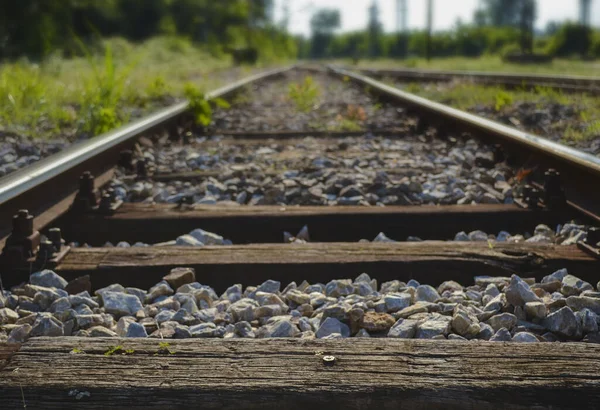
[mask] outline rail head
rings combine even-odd
[[[61,152],[39,161],[34,164],[14,172],[0,179],[0,206],[41,185],[100,154],[110,149],[142,134],[146,131],[171,120],[185,113],[188,109],[188,102],[181,102],[112,131],[72,145]],[[282,74],[294,68],[294,66],[271,70],[254,75],[235,82],[206,94],[206,99],[211,99],[224,96],[251,83],[273,76]]]
[[[404,91],[361,74],[338,68],[330,67],[333,72],[351,78],[393,97],[404,103],[430,112],[443,117],[457,121],[486,133],[494,135],[508,141],[523,145],[533,150],[539,151],[581,168],[600,177],[600,158],[592,155],[533,134],[522,131],[470,113],[450,107]]]

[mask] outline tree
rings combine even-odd
[[[374,57],[381,56],[382,52],[382,44],[381,39],[383,32],[383,26],[379,19],[379,8],[377,0],[373,0],[372,4],[369,8],[369,21],[368,25],[369,45],[368,49],[369,57]]]
[[[341,25],[341,18],[340,11],[336,9],[321,9],[312,16],[310,23],[312,33],[311,46],[311,50],[310,54],[312,58],[322,58],[326,56],[326,53],[333,38],[335,32]]]

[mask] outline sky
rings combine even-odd
[[[285,1],[289,2],[292,13],[290,27],[291,33],[309,35],[310,31],[309,21],[314,10],[320,8],[339,8],[342,13],[342,31],[351,31],[365,28],[368,20],[367,10],[373,0],[276,0],[277,5],[276,18],[280,18],[282,6]],[[465,22],[472,21],[473,12],[477,9],[480,0],[434,0],[435,7],[434,18],[434,30],[451,29],[459,17]],[[549,21],[578,20],[579,14],[579,0],[538,0],[538,18],[535,26],[543,29]],[[409,15],[408,24],[410,29],[424,28],[426,19],[426,0],[408,0]],[[380,19],[385,27],[386,31],[394,31],[396,24],[395,0],[378,0],[380,8]],[[592,13],[592,25],[600,27],[600,0],[593,0]]]

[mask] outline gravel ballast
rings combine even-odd
[[[599,342],[600,291],[593,285],[580,279],[563,269],[545,277],[537,284],[533,278],[477,276],[469,287],[450,280],[434,287],[411,280],[407,283],[396,280],[380,284],[365,273],[353,280],[333,280],[327,283],[291,283],[284,287],[279,281],[269,280],[256,286],[233,285],[219,296],[211,287],[196,282],[194,269],[188,268],[175,268],[150,290],[129,288],[116,284],[96,291],[93,296],[86,291],[71,295],[64,289],[74,290],[63,278],[49,270],[33,273],[29,283],[13,288],[0,298],[0,334],[11,343],[22,343],[31,337],[48,336],[182,338],[274,338],[327,339],[353,337],[385,337],[400,338],[501,341],[521,343],[567,341]]]

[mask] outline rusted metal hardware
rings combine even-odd
[[[544,207],[540,201],[542,195],[539,189],[531,185],[525,185],[521,191],[521,195],[519,198],[515,198],[515,203],[521,207],[534,210],[542,209]]]
[[[97,207],[98,201],[98,192],[95,188],[94,183],[94,177],[88,170],[80,176],[79,183],[79,190],[72,205],[72,210],[78,212],[88,212]]]
[[[5,247],[2,252],[2,267],[7,270],[23,269],[38,269],[55,267],[64,257],[70,249],[62,238],[61,232],[59,228],[51,228],[46,239],[33,226],[33,216],[26,210],[20,210],[13,218],[13,229],[10,236],[7,239]]]
[[[140,179],[146,178],[148,177],[148,173],[147,164],[145,159],[141,159],[136,162],[136,170],[137,178]]]
[[[115,199],[114,191],[110,189],[104,191],[100,194],[94,185],[94,177],[91,173],[86,171],[81,176],[79,190],[71,207],[71,212],[80,213],[100,213],[106,215],[111,215],[121,206],[123,202]]]
[[[46,240],[42,240],[35,259],[35,267],[40,268],[52,268],[58,265],[70,250],[70,247],[65,245],[65,241],[62,237],[61,229],[57,228],[51,228],[48,232]]]
[[[2,259],[4,266],[11,267],[20,265],[25,263],[36,254],[41,242],[41,234],[33,228],[33,216],[29,214],[28,210],[23,209],[13,216],[12,223],[13,228],[11,233],[8,237],[4,248],[2,252]]]
[[[593,227],[588,230],[586,238],[584,241],[578,241],[578,248],[593,256],[600,259],[600,227]]]
[[[97,212],[104,215],[113,215],[119,207],[123,204],[122,200],[116,198],[113,188],[106,189],[108,190],[103,191],[101,197],[98,208],[97,207]]]

